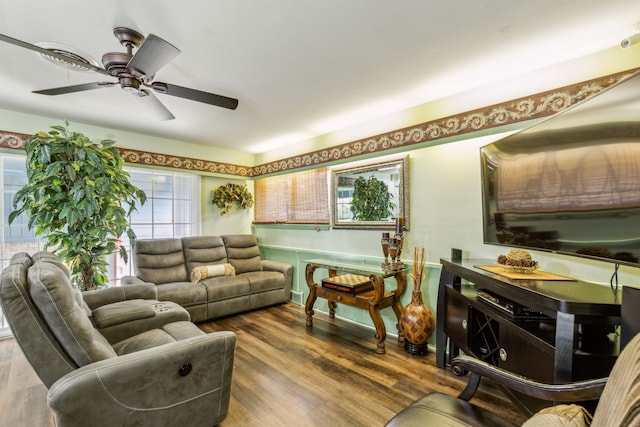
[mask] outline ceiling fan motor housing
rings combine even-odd
[[[132,54],[121,52],[108,52],[102,56],[102,61],[103,65],[108,72],[112,75],[116,77],[123,73],[127,73],[127,65],[133,56]]]

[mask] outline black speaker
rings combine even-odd
[[[454,262],[461,262],[462,258],[462,250],[460,249],[452,248],[451,251],[451,261]]]
[[[622,291],[621,316],[621,331],[620,350],[637,334],[640,333],[640,289],[626,286],[623,286]]]

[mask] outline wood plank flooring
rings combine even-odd
[[[316,312],[313,329],[305,326],[304,308],[293,304],[284,304],[198,325],[205,331],[233,330],[238,336],[234,368],[234,380],[228,417],[221,423],[220,427],[251,426],[381,426],[395,414],[421,396],[433,390],[455,395],[464,387],[466,379],[457,377],[447,371],[435,368],[435,355],[415,356],[407,354],[394,336],[387,336],[385,355],[375,354],[374,330],[342,319],[331,320],[326,314]],[[39,381],[15,342],[11,339],[0,342],[0,426],[54,426],[53,419],[46,406],[46,389]],[[473,402],[518,424],[526,418],[492,384],[483,384]]]

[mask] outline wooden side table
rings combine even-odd
[[[337,303],[344,304],[368,310],[375,327],[377,344],[376,351],[379,355],[385,353],[386,328],[380,313],[381,308],[392,307],[397,320],[396,327],[398,331],[398,339],[401,343],[404,339],[400,324],[402,309],[400,298],[406,286],[406,267],[395,270],[383,270],[380,265],[351,263],[341,261],[321,259],[307,260],[306,273],[306,281],[310,291],[305,305],[306,321],[307,327],[312,327],[315,301],[319,297],[327,299],[331,319],[335,319],[335,310]],[[368,276],[373,285],[373,290],[360,293],[354,295],[334,289],[321,286],[315,283],[313,275],[317,268],[327,268],[330,277],[335,277],[340,272],[360,274]],[[394,277],[397,285],[395,289],[385,289],[384,278]]]

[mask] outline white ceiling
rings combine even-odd
[[[31,43],[54,42],[82,50],[99,61],[104,52],[125,51],[111,32],[115,26],[127,26],[145,34],[153,33],[175,45],[183,52],[157,73],[155,80],[238,98],[240,106],[234,111],[165,95],[156,95],[177,118],[163,123],[148,115],[133,97],[116,87],[56,96],[35,95],[30,91],[110,79],[99,73],[68,70],[45,61],[38,53],[0,42],[0,108],[77,122],[256,153],[276,147],[267,143],[294,143],[383,115],[596,52],[610,47],[640,28],[640,0],[456,0],[438,1],[416,0],[395,1],[383,0],[181,0],[19,0],[0,3],[0,33]]]

